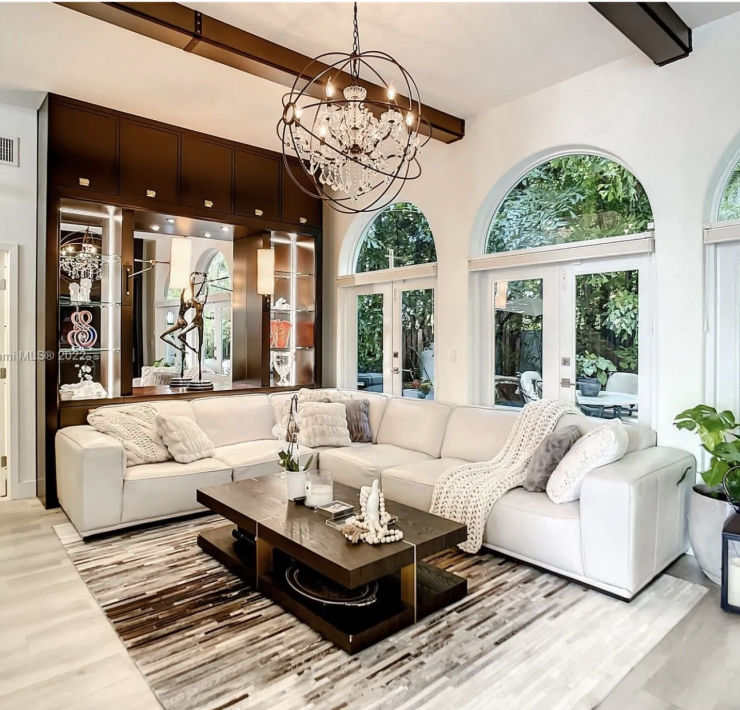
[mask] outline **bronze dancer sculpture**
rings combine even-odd
[[[181,353],[181,377],[173,380],[171,386],[185,386],[192,390],[211,390],[214,383],[202,380],[202,353],[204,324],[203,317],[203,311],[208,299],[209,287],[208,275],[203,272],[191,272],[190,277],[190,287],[182,291],[180,297],[180,307],[175,324],[159,336],[165,342],[171,345]],[[198,362],[198,379],[194,381],[184,377],[185,365],[185,356],[187,348],[196,354]],[[194,330],[197,334],[197,347],[193,347],[187,341],[187,334]],[[193,319],[189,323],[185,316],[192,309],[194,313]],[[177,340],[179,344],[169,336],[178,331]],[[196,293],[197,277],[201,279]]]

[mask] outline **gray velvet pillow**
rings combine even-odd
[[[551,433],[544,438],[535,450],[527,467],[526,476],[523,486],[528,492],[546,492],[548,480],[557,466],[580,437],[580,432],[577,426],[571,425]]]
[[[345,407],[347,415],[347,422],[351,441],[359,443],[372,443],[372,433],[369,421],[369,400],[356,399],[348,399],[341,402]]]

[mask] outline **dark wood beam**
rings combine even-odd
[[[170,45],[288,87],[299,77],[312,59],[299,53],[179,4],[170,2],[122,3],[98,2],[58,2],[63,6]],[[445,143],[451,143],[464,138],[465,121],[422,103],[421,114],[431,123],[431,137]],[[385,100],[384,89],[374,84],[361,80],[361,84],[368,90],[368,99]],[[347,73],[331,73],[332,83],[340,90],[349,85],[350,77]],[[322,86],[314,85],[315,97],[323,96]],[[316,74],[327,66],[316,62],[314,68]]]
[[[592,6],[660,67],[688,56],[692,50],[692,31],[667,2],[590,2]]]

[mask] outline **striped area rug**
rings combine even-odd
[[[249,587],[196,546],[198,532],[225,522],[214,515],[83,543],[70,524],[56,530],[80,573],[165,710],[475,710],[592,710],[609,692],[699,601],[705,589],[665,574],[630,605],[492,554],[469,555],[450,550],[431,559],[437,565],[468,578],[469,594],[465,599],[351,658]]]

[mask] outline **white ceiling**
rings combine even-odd
[[[586,2],[498,2],[387,3],[365,2],[359,5],[360,38],[363,49],[382,49],[396,58],[415,78],[425,103],[465,118],[640,51]],[[352,3],[340,2],[262,3],[186,2],[187,6],[312,57],[327,51],[350,51],[352,44]],[[691,3],[675,3],[676,9],[693,28],[740,9],[740,3]]]
[[[636,51],[635,46],[586,3],[468,3],[464,2],[378,3],[359,3],[360,40],[362,49],[380,49],[393,55],[415,78],[425,103],[465,118],[616,60]],[[350,51],[352,47],[352,3],[264,3],[187,2],[188,6],[223,21],[312,57],[327,51]]]
[[[277,140],[274,128],[285,88],[50,3],[0,3],[0,101],[36,107],[47,90],[265,147],[274,148]],[[648,59],[585,2],[577,3],[380,3],[362,2],[359,9],[362,47],[389,51],[414,75],[426,103],[465,118],[631,54]],[[353,6],[349,3],[214,3],[188,3],[208,14],[311,56],[329,50],[351,50]],[[740,3],[692,3],[673,4],[690,25],[697,27],[740,9]]]

